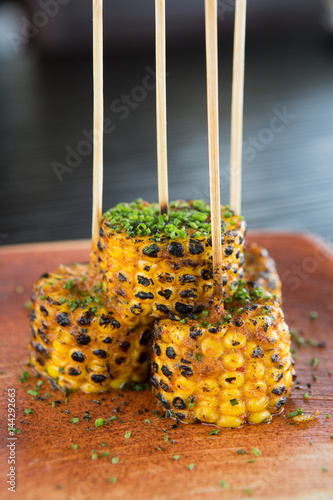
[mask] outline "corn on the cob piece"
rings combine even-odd
[[[32,298],[33,308],[31,318],[32,336],[30,354],[30,362],[39,373],[53,379],[60,388],[79,389],[85,392],[97,392],[119,387],[125,382],[133,381],[138,382],[144,380],[147,376],[149,356],[148,349],[150,329],[144,317],[136,329],[131,329],[122,318],[116,315],[107,307],[98,280],[91,275],[89,265],[74,265],[60,268],[56,272],[43,275],[35,285]]]
[[[244,273],[243,280],[248,284],[246,285],[254,289],[257,287],[261,287],[267,292],[278,297],[281,304],[282,302],[281,285],[281,281],[276,269],[275,262],[269,255],[266,249],[255,243],[251,243],[246,245],[245,259],[244,264]]]
[[[215,424],[220,427],[238,427],[247,422],[255,424],[271,420],[272,414],[281,411],[291,388],[294,370],[290,349],[290,334],[277,299],[273,296],[262,293],[262,289],[255,289],[251,296],[245,286],[241,285],[237,291],[235,299],[230,303],[226,304],[227,308],[219,317],[218,323],[206,310],[196,319],[184,319],[180,320],[160,319],[155,325],[152,359],[152,378],[153,391],[162,405],[171,415],[185,422],[201,421]]]
[[[119,205],[105,214],[101,226],[98,247],[93,251],[92,260],[97,269],[104,275],[104,286],[113,310],[126,315],[132,324],[138,322],[139,318],[149,316],[158,317],[177,314],[192,314],[208,306],[213,296],[212,263],[212,252],[210,232],[210,206],[200,201],[171,203],[169,216],[159,216],[158,205],[139,201],[134,203]],[[226,207],[222,207],[222,242],[225,296],[232,296],[243,273],[245,222]]]

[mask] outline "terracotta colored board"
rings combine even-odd
[[[29,327],[24,302],[28,299],[32,283],[41,273],[55,268],[61,263],[87,260],[89,256],[89,242],[29,245],[1,249],[0,323],[1,327],[1,437],[0,494],[2,499],[12,498],[6,484],[8,471],[7,389],[16,389],[16,426],[22,430],[16,436],[16,499],[28,500],[89,499],[93,498],[169,500],[200,499],[241,499],[250,496],[255,499],[306,499],[333,499],[333,419],[333,377],[328,374],[333,368],[333,251],[322,242],[306,235],[255,233],[248,238],[264,245],[276,260],[284,283],[284,307],[288,323],[305,337],[325,342],[325,347],[302,347],[298,349],[296,365],[299,385],[295,387],[282,415],[274,417],[272,423],[258,426],[247,425],[237,430],[221,430],[217,435],[209,436],[212,427],[205,425],[181,425],[174,430],[170,427],[174,422],[151,413],[157,407],[150,391],[134,392],[127,390],[92,396],[72,393],[66,403],[63,393],[56,391],[45,381],[38,393],[46,398],[38,402],[26,392],[34,387],[37,380],[32,374],[25,384],[17,380],[26,368]],[[291,425],[288,413],[300,407],[309,413],[319,409],[319,417],[316,421],[298,426]],[[95,430],[95,419],[113,417],[118,418]],[[83,418],[85,409],[90,411],[91,420],[87,423]],[[251,451],[257,447],[263,454],[257,458]],[[310,311],[317,311],[318,319],[310,320]],[[311,367],[312,358],[320,360],[316,368]],[[23,286],[24,292],[20,295],[16,290],[17,285]],[[302,393],[309,393],[309,401],[303,401]],[[98,459],[92,459],[92,450],[97,450]],[[27,415],[23,412],[29,407],[35,413]],[[229,484],[228,490],[220,485],[221,480]],[[119,463],[112,464],[112,457],[119,457]],[[70,423],[73,417],[79,417],[79,423]],[[125,438],[126,431],[131,431],[131,438]],[[108,480],[112,477],[118,478],[115,484]],[[53,407],[51,403],[56,400],[62,401]],[[312,371],[317,374],[317,381],[313,380]],[[188,470],[189,464],[194,464],[194,469]],[[236,453],[242,448],[246,454]],[[102,457],[102,451],[111,455]]]

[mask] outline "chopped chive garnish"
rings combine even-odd
[[[95,428],[97,428],[104,425],[104,422],[103,418],[99,418],[95,420]]]

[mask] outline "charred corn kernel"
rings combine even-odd
[[[152,378],[153,391],[164,408],[168,409],[175,418],[185,422],[194,422],[199,420],[225,427],[238,427],[245,422],[258,423],[269,420],[272,413],[280,411],[290,392],[292,384],[293,367],[290,351],[281,360],[280,347],[290,341],[288,328],[286,324],[277,298],[266,293],[262,297],[252,292],[252,288],[242,284],[235,294],[236,298],[225,303],[226,309],[219,316],[214,308],[204,314],[205,327],[201,316],[197,319],[188,318],[182,325],[178,319],[160,319],[156,323],[153,335],[154,347],[152,357],[152,364],[154,371]],[[173,349],[175,337],[179,340],[177,344],[177,354]],[[277,332],[277,340],[271,341],[275,336],[271,330]],[[239,342],[242,347],[232,345],[234,341]],[[279,369],[282,360],[284,364],[284,370]],[[223,348],[222,356],[219,349],[222,344]]]
[[[277,368],[272,368],[274,369],[269,370],[266,378],[268,385],[272,385],[271,386],[276,384],[276,382],[280,381],[283,376],[283,372],[282,370]]]
[[[245,346],[246,342],[246,336],[238,332],[228,332],[224,337],[224,344],[227,350],[228,349],[241,349]]]
[[[210,206],[201,201],[175,202],[170,204],[168,216],[160,216],[158,205],[140,201],[129,204],[121,204],[105,213],[103,217],[98,245],[93,250],[91,259],[95,267],[104,277],[103,284],[108,295],[110,306],[115,313],[124,314],[133,325],[143,316],[161,317],[177,314],[186,315],[197,312],[208,306],[213,297],[212,257],[210,218]],[[224,289],[226,296],[232,296],[243,273],[245,223],[241,218],[234,214],[226,207],[221,207],[221,221],[222,238]]]
[[[228,389],[231,387],[239,387],[243,385],[244,383],[244,377],[243,373],[235,371],[231,372],[227,372],[223,374],[223,375],[219,377],[220,386]]]
[[[112,313],[107,305],[98,276],[94,276],[89,265],[61,266],[57,272],[44,275],[34,286],[31,325],[32,336],[30,354],[30,362],[40,374],[52,378],[62,388],[80,389],[86,392],[98,392],[112,388],[118,388],[125,382],[145,380],[148,373],[150,331],[145,318],[134,329],[123,318]]]
[[[244,420],[235,416],[225,415],[223,415],[218,419],[216,423],[218,427],[231,428],[236,428],[241,426],[244,422]]]
[[[263,410],[263,411],[256,412],[254,413],[250,413],[248,416],[248,421],[253,424],[260,424],[260,423],[269,421],[272,417],[271,413],[267,410]]]

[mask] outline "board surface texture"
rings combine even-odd
[[[333,251],[321,241],[306,235],[266,233],[250,233],[247,239],[265,246],[275,260],[283,282],[283,305],[288,325],[304,338],[326,343],[323,347],[302,346],[297,348],[296,361],[297,380],[283,414],[275,417],[270,424],[248,425],[236,430],[221,429],[217,435],[210,436],[213,426],[180,424],[178,428],[170,428],[175,422],[152,413],[156,408],[155,399],[149,390],[137,392],[126,389],[98,395],[70,394],[67,403],[64,393],[54,390],[46,380],[39,388],[40,402],[26,392],[35,388],[38,379],[31,373],[26,383],[18,381],[23,371],[27,371],[27,345],[30,339],[28,319],[24,303],[28,300],[33,282],[43,273],[57,268],[60,263],[85,262],[89,257],[89,241],[3,247],[0,251],[1,264],[0,311],[1,337],[0,356],[1,420],[0,499],[14,498],[18,500],[61,499],[70,500],[111,499],[138,500],[231,499],[310,500],[333,499],[333,376],[328,373],[333,370]],[[16,427],[22,429],[16,436],[16,495],[7,490],[9,444],[7,426],[8,388],[14,388],[16,393]],[[306,414],[319,410],[318,419],[307,424],[292,425],[288,414],[300,407]],[[95,419],[105,419],[117,416],[102,427],[95,428]],[[87,422],[83,418],[85,411],[89,411],[91,419]],[[310,319],[311,310],[318,313],[318,319]],[[262,454],[256,457],[252,448],[257,448]],[[317,366],[310,366],[313,359],[319,360]],[[78,423],[69,422],[74,417],[80,418]],[[25,414],[24,409],[32,409],[34,413]],[[307,402],[303,398],[304,393],[310,394]],[[118,457],[118,463],[112,463],[112,457]],[[125,438],[126,431],[131,431],[131,437]],[[52,406],[52,401],[62,401]]]

